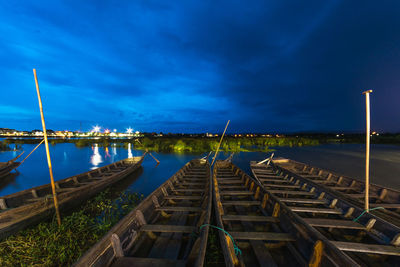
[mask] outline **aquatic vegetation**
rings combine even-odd
[[[108,189],[87,202],[81,209],[70,214],[62,217],[62,223],[59,228],[55,219],[43,222],[34,227],[22,231],[0,242],[0,266],[67,266],[73,263],[88,249],[93,245],[115,224],[125,215],[135,207],[144,197],[136,193],[123,193],[116,199],[111,199],[111,194]]]
[[[5,142],[0,141],[0,151],[10,151],[11,149],[7,143]]]

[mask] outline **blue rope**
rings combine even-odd
[[[359,220],[367,211],[370,211],[378,209],[385,209],[382,207],[376,207],[371,209],[365,210],[357,217],[357,218],[353,220],[355,222]]]
[[[209,224],[204,224],[199,227],[199,231],[201,231],[201,229],[205,226],[209,226],[213,228],[217,229],[224,232],[225,234],[229,236],[232,241],[234,247],[235,255],[240,255],[238,254],[242,255],[242,252],[241,251],[235,242],[233,237],[225,230],[219,227]]]

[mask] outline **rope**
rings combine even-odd
[[[357,221],[367,212],[378,209],[385,209],[382,207],[376,207],[371,209],[365,210],[357,217],[357,218],[352,221],[356,222]]]
[[[229,236],[232,241],[234,247],[235,255],[240,255],[238,254],[242,255],[242,252],[241,251],[235,242],[233,237],[225,230],[219,227],[209,224],[204,224],[199,227],[199,231],[201,231],[202,228],[206,226],[208,226],[219,230],[224,232],[225,234]]]

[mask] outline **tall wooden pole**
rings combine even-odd
[[[362,93],[365,94],[366,98],[366,149],[365,168],[365,211],[369,213],[369,168],[370,148],[370,93],[372,93],[372,90],[368,90]]]
[[[211,167],[216,159],[217,155],[219,151],[220,146],[222,142],[224,136],[228,126],[230,122],[230,120],[228,120],[228,121],[225,128],[220,140],[219,144],[216,151],[212,162],[211,165]]]
[[[57,195],[56,193],[54,180],[53,176],[52,167],[49,149],[47,135],[44,116],[43,111],[42,103],[40,93],[38,81],[36,71],[36,69],[33,69],[33,72],[35,80],[36,87],[38,98],[40,111],[43,130],[45,144],[47,159],[48,166],[50,175],[52,191],[53,194],[54,204],[56,212],[57,219],[58,225],[61,225],[61,220],[58,203]]]

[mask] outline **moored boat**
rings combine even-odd
[[[60,209],[68,209],[78,205],[89,198],[132,173],[140,167],[145,155],[138,157],[131,157],[84,173],[60,180],[55,182],[56,191]],[[54,207],[51,184],[44,185],[28,189],[12,194],[0,197],[0,239],[4,238],[26,227],[39,222],[54,214]]]
[[[189,162],[145,199],[116,225],[96,244],[79,259],[75,266],[199,266],[203,266],[205,256],[212,202],[211,193],[211,183],[210,164],[204,159],[198,159]]]
[[[217,225],[220,229],[219,234],[225,260],[226,266],[350,266],[360,266],[357,262],[334,246],[329,240],[302,220],[298,215],[293,212],[282,202],[268,191],[253,178],[231,163],[222,161],[217,161],[214,167],[213,179],[214,187],[214,202]]]
[[[361,266],[379,266],[383,265],[392,266],[397,266],[400,262],[400,228],[385,220],[373,214],[364,212],[363,209],[341,198],[327,190],[322,186],[285,169],[278,167],[274,164],[264,164],[251,162],[251,168],[254,176],[259,183],[263,186],[265,190],[273,195],[286,205],[287,208],[300,217],[304,222],[318,231],[328,239],[331,244],[350,257]],[[280,162],[285,161],[281,159],[274,162]]]
[[[13,170],[20,166],[20,162],[16,162],[16,160],[24,153],[22,153],[13,159],[6,162],[0,162],[0,178],[1,178],[7,175]]]
[[[364,208],[365,192],[365,182],[362,180],[338,174],[334,172],[326,170],[289,159],[282,159],[276,160],[271,163],[276,167],[299,176],[311,183],[323,188],[324,190],[333,194],[340,198],[345,200],[361,208]],[[370,212],[400,227],[400,191],[372,183],[369,183],[369,205],[371,210]]]

